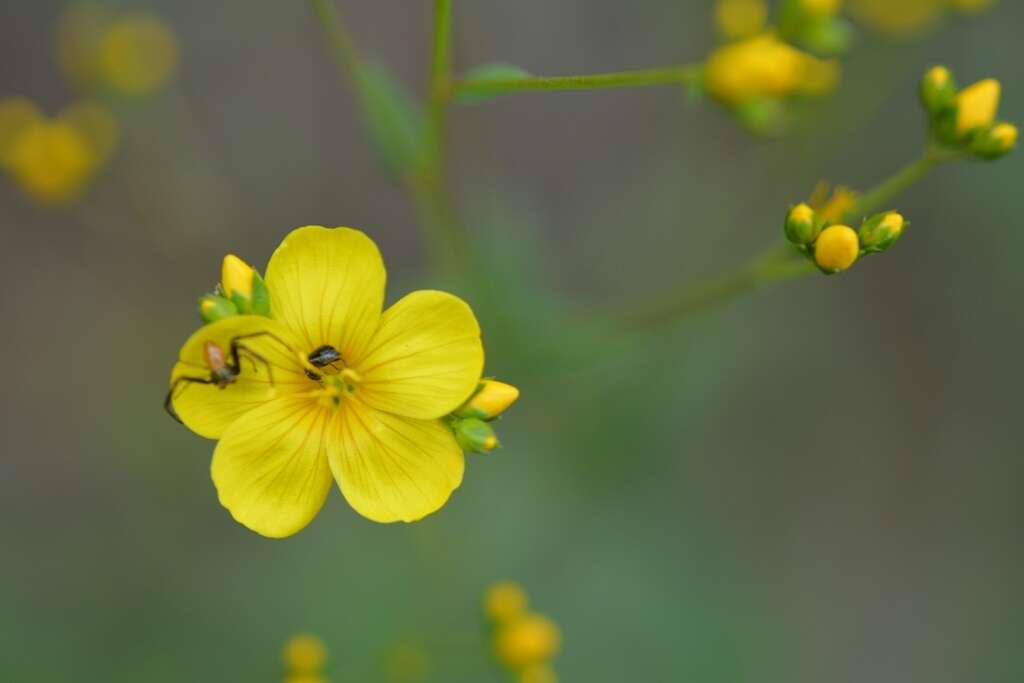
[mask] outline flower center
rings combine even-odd
[[[324,408],[340,408],[346,398],[354,394],[361,378],[355,370],[345,368],[332,375],[321,377],[318,381],[319,387],[306,394]]]

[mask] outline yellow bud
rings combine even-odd
[[[813,209],[807,203],[801,203],[791,208],[787,216],[784,228],[787,239],[794,244],[804,245],[812,243],[816,239],[818,227]]]
[[[1000,123],[993,127],[991,134],[992,138],[996,140],[1003,149],[1008,150],[1013,148],[1016,144],[1019,133],[1017,127],[1012,124],[1006,123]]]
[[[458,416],[474,417],[489,420],[500,415],[519,398],[520,392],[515,386],[492,379],[485,379],[481,383],[477,393],[472,396],[470,400],[456,411]]]
[[[814,245],[816,262],[821,269],[828,272],[838,272],[848,269],[858,259],[860,247],[858,235],[852,228],[844,225],[833,225],[822,231]]]
[[[903,216],[895,211],[873,216],[864,221],[859,231],[860,246],[867,252],[878,253],[889,249],[901,236],[906,224]]]
[[[484,598],[484,610],[488,618],[497,623],[505,623],[515,620],[525,613],[528,603],[526,593],[520,584],[509,581],[495,583],[487,591]]]
[[[818,19],[827,19],[837,14],[841,4],[841,0],[800,0],[801,9],[809,16]]]
[[[512,671],[521,671],[528,667],[550,661],[560,650],[561,636],[558,627],[547,617],[534,614],[528,614],[500,626],[495,636],[495,654],[499,661]]]
[[[963,137],[975,130],[991,126],[998,110],[1001,91],[1001,86],[998,80],[990,78],[973,84],[963,89],[956,97],[957,105],[956,131],[957,135]]]
[[[283,651],[283,657],[284,663],[289,672],[293,674],[315,674],[323,668],[327,657],[326,647],[320,639],[315,636],[307,634],[301,634],[293,637],[286,644]]]
[[[764,0],[718,0],[715,6],[715,23],[720,33],[729,38],[744,38],[760,32],[764,27],[767,17],[767,8]]]
[[[229,254],[224,257],[222,265],[222,275],[221,282],[225,295],[230,299],[236,292],[247,299],[251,298],[252,294],[254,272],[253,268],[235,254]]]
[[[948,109],[954,102],[956,95],[956,87],[950,70],[943,66],[935,66],[928,71],[922,79],[920,87],[920,99],[927,111],[934,116]]]
[[[558,678],[554,671],[548,666],[541,664],[528,667],[522,671],[518,678],[518,683],[558,683]]]
[[[832,194],[824,203],[818,211],[819,216],[825,221],[830,222],[837,222],[842,220],[846,213],[850,211],[856,203],[858,197],[857,193],[849,188],[842,186],[837,186],[834,190]]]

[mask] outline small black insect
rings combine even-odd
[[[311,352],[307,357],[308,360],[314,367],[321,368],[329,366],[336,368],[333,364],[341,361],[342,357],[338,350],[332,346],[328,345],[322,345]],[[321,376],[307,369],[305,370],[306,376],[315,381],[321,379]]]

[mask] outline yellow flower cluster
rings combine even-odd
[[[929,116],[932,138],[938,144],[954,152],[972,155],[984,159],[995,159],[1007,154],[1017,145],[1018,129],[1012,123],[996,121],[1001,95],[1001,83],[993,78],[984,79],[958,91],[952,74],[946,67],[936,66],[929,70],[922,79],[920,91],[921,101]]]
[[[323,673],[327,658],[327,653],[325,645],[318,637],[308,634],[299,634],[290,639],[286,644],[283,650],[283,659],[285,671],[284,683],[328,683]]]
[[[897,35],[912,34],[931,25],[949,10],[953,10],[966,13],[976,13],[987,9],[994,4],[993,0],[849,0],[849,8],[852,15],[868,27],[878,31]]]
[[[484,600],[484,610],[493,628],[493,641],[494,655],[500,664],[515,675],[518,683],[557,683],[557,677],[550,665],[561,649],[561,634],[556,624],[547,617],[530,611],[526,593],[518,583],[505,581],[495,584],[487,590]]]
[[[105,4],[94,0],[85,0],[70,5],[61,16],[58,32],[58,61],[62,70],[72,84],[87,91],[106,89],[122,94],[133,96],[151,94],[160,88],[173,76],[179,61],[179,51],[175,35],[167,25],[157,17],[146,14],[119,14]]]
[[[807,254],[824,274],[835,274],[850,268],[862,255],[882,252],[890,248],[901,236],[907,224],[901,214],[894,212],[886,212],[874,215],[863,222],[858,232],[842,222],[843,216],[851,207],[845,208],[845,197],[853,197],[846,190],[840,189],[837,195],[844,198],[837,201],[834,196],[819,212],[806,203],[801,203],[791,208],[787,214],[784,229],[787,239]]]
[[[34,103],[24,98],[10,98],[0,102],[0,164],[13,180],[30,196],[42,202],[55,203],[65,202],[79,196],[100,168],[108,161],[116,147],[119,135],[117,122],[108,111],[96,103],[83,101],[70,106],[55,117],[48,117],[41,113]]]
[[[782,99],[797,95],[821,95],[833,90],[839,76],[839,66],[834,60],[823,60],[803,52],[779,39],[774,33],[768,32],[743,40],[724,45],[709,55],[705,67],[705,85],[711,95],[726,105],[736,105],[754,99]]]

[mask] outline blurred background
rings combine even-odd
[[[896,249],[837,278],[811,277],[766,289],[646,339],[604,345],[573,327],[581,312],[638,302],[684,279],[698,280],[735,266],[779,238],[782,212],[824,179],[866,188],[918,154],[924,133],[915,88],[926,67],[945,62],[964,83],[992,75],[1004,83],[1003,115],[1024,120],[1023,4],[1007,1],[978,16],[945,15],[912,36],[861,29],[835,95],[815,104],[787,137],[756,140],[711,102],[690,103],[676,88],[519,94],[453,111],[451,182],[489,278],[460,290],[482,319],[490,373],[521,386],[523,397],[500,424],[501,451],[468,458],[465,482],[445,508],[419,524],[382,526],[359,517],[335,492],[310,528],[285,541],[266,541],[235,523],[219,504],[208,474],[212,446],[168,418],[160,406],[177,349],[198,324],[195,299],[216,283],[221,256],[233,250],[260,268],[289,229],[309,223],[358,226],[379,242],[390,272],[389,299],[440,283],[427,268],[413,207],[369,146],[352,94],[339,78],[306,2],[107,2],[112,11],[152,11],[174,32],[179,60],[166,85],[143,97],[106,96],[121,141],[78,197],[42,202],[6,174],[0,183],[0,310],[5,367],[0,468],[0,679],[11,681],[279,681],[279,646],[295,632],[316,632],[330,648],[330,680],[463,683],[505,680],[490,658],[480,596],[494,580],[515,579],[564,632],[564,651],[555,665],[563,681],[1014,681],[1024,679],[1020,401],[1024,232],[1024,157],[943,167],[897,201],[913,225]],[[477,2],[456,2],[456,68],[502,60],[541,74],[585,73],[692,62],[715,46],[711,3],[679,0]],[[0,97],[25,96],[50,116],[79,99],[56,48],[64,1],[0,4]],[[423,94],[430,40],[431,2],[341,2],[356,40],[416,94]]]

